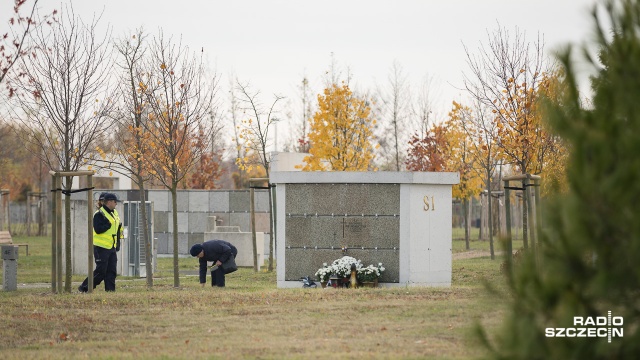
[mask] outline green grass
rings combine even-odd
[[[492,328],[499,326],[504,311],[502,304],[489,296],[483,286],[485,281],[500,287],[502,276],[499,271],[500,261],[478,258],[453,261],[453,286],[449,288],[400,287],[396,288],[327,289],[277,289],[275,272],[257,272],[244,268],[228,276],[226,289],[200,287],[196,276],[181,276],[179,290],[173,287],[172,258],[160,258],[152,289],[147,289],[145,279],[118,278],[116,293],[105,293],[99,286],[93,294],[52,294],[49,288],[22,288],[12,292],[0,292],[0,324],[0,352],[5,359],[40,358],[56,359],[79,358],[213,358],[286,359],[309,358],[383,358],[387,359],[426,358],[461,359],[481,357],[486,354],[477,344],[472,333],[476,322]],[[19,238],[14,241],[34,244],[34,256],[20,256],[18,268],[19,282],[48,282],[50,267],[46,238]],[[197,262],[192,258],[180,258],[179,268],[183,270],[196,270]]]
[[[470,250],[490,251],[490,244],[489,240],[475,240],[471,239],[469,243]],[[452,242],[452,253],[458,253],[468,251],[464,239],[454,239]],[[500,242],[498,237],[494,237],[494,251],[498,252],[504,250]],[[523,247],[523,240],[512,240],[512,249],[516,250]]]

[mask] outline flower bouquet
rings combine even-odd
[[[328,266],[327,267],[327,263],[324,263],[322,268],[318,269],[315,275],[319,282],[328,282],[330,277],[333,272],[333,268]]]
[[[370,265],[366,267],[363,267],[357,270],[357,280],[361,283],[371,282],[375,282],[381,275],[385,269],[382,264],[383,263],[378,263],[378,266]]]
[[[351,273],[351,265],[355,263],[356,271],[362,267],[361,261],[349,256],[344,256],[341,258],[336,260],[332,263],[331,267],[336,276],[340,278],[348,278]]]

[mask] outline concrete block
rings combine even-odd
[[[181,255],[189,254],[189,234],[178,234],[178,254],[183,254]],[[173,254],[173,248],[174,250],[173,242],[173,238],[172,234],[169,234],[168,248],[168,252],[169,254]]]
[[[8,260],[4,259],[3,262],[3,290],[8,291],[13,291],[17,290],[17,271],[18,267],[17,260]],[[4,255],[4,249],[3,252]]]
[[[250,198],[249,191],[244,191],[236,190],[238,191],[233,191],[229,193],[229,211],[234,212],[250,212]]]
[[[330,248],[332,246],[339,248],[342,246],[343,232],[342,218],[318,217],[287,217],[285,220],[286,232],[285,247],[300,247],[305,246],[310,247]]]
[[[178,232],[180,233],[184,233],[189,232],[189,217],[191,214],[184,212],[180,212],[177,214],[178,226]],[[169,220],[168,221],[169,232],[173,231],[173,217],[171,213],[168,213]]]
[[[286,212],[293,214],[313,214],[317,213],[321,215],[340,214],[391,215],[400,213],[399,185],[395,184],[288,184],[286,196]]]
[[[171,211],[170,193],[165,190],[149,190],[148,196],[149,198],[148,200],[154,203],[154,211],[158,212],[165,211]]]
[[[155,234],[156,241],[156,245],[157,253],[160,254],[167,254],[169,253],[168,249],[169,235],[168,233],[159,233]]]
[[[209,212],[229,212],[229,191],[215,191],[213,192],[209,192]]]
[[[188,213],[188,232],[203,233],[208,230],[207,228],[209,213]]]
[[[254,198],[255,204],[255,211],[258,212],[269,212],[270,207],[269,206],[269,191],[267,190],[255,190]]]
[[[2,245],[1,248],[2,256],[2,260],[14,260],[18,259],[19,246],[15,245]]]
[[[188,207],[190,212],[209,212],[209,197],[208,191],[198,190],[191,190],[188,192],[189,196],[188,200],[190,205]]]
[[[169,213],[165,211],[154,211],[154,232],[168,232],[169,230]]]
[[[240,227],[240,231],[245,232],[251,232],[250,213],[229,213],[229,219],[228,226],[236,226]]]
[[[268,213],[256,213],[255,216],[256,227],[256,231],[260,232],[269,233],[270,231],[270,214]],[[250,226],[250,217],[249,218],[249,226]],[[251,231],[250,228],[251,227],[249,227],[249,231]]]
[[[177,191],[177,211],[180,212],[186,212],[190,211],[189,205],[189,195],[190,191],[186,190],[181,190],[183,191]],[[169,193],[170,205],[171,203],[171,196]]]

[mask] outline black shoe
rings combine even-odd
[[[89,291],[85,289],[84,289],[81,284],[78,288],[78,291],[81,293],[86,293]]]

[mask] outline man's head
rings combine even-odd
[[[119,201],[115,193],[105,193],[104,196],[104,205],[108,207],[109,209],[113,210],[116,206],[118,201]]]
[[[191,247],[190,252],[191,256],[195,257],[200,258],[204,256],[203,246],[200,244],[195,244]]]

